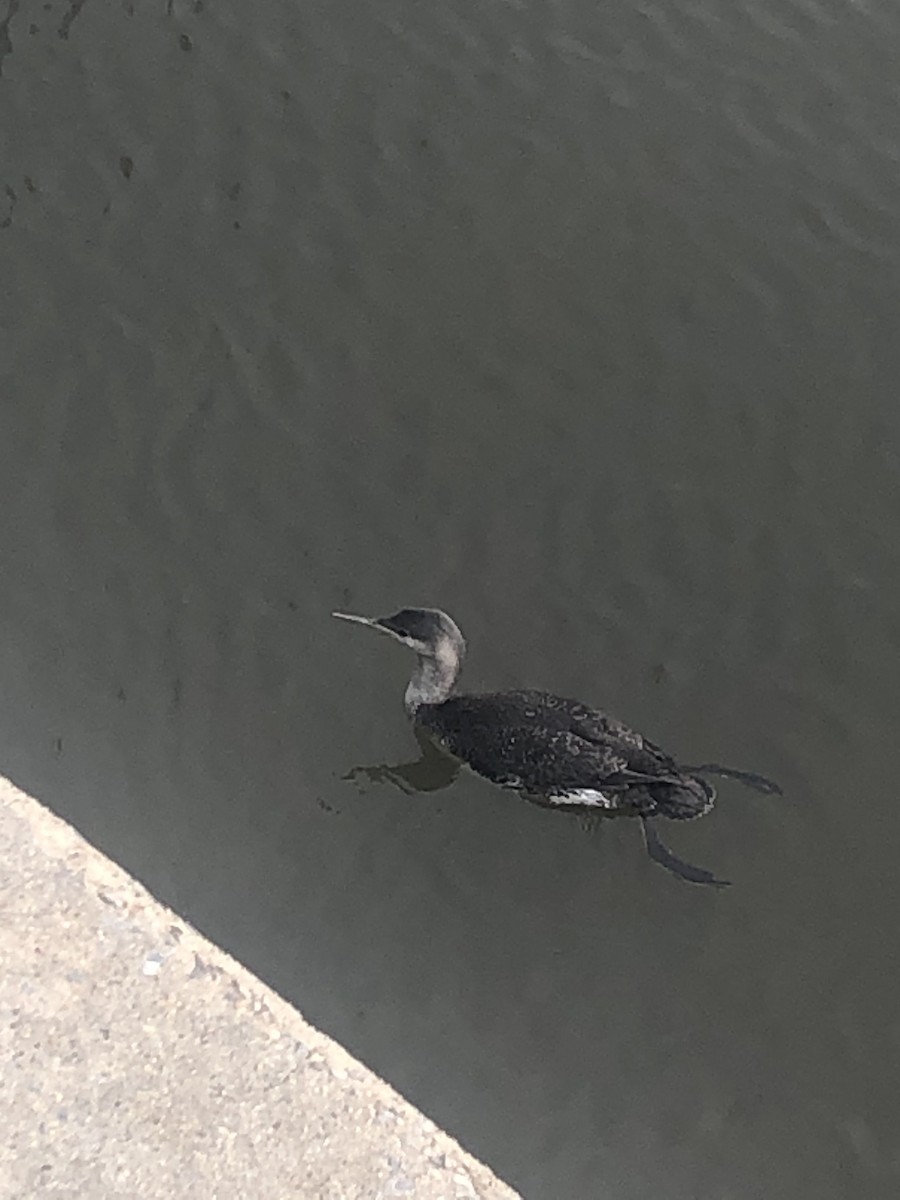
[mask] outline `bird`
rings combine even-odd
[[[650,858],[686,881],[723,887],[728,884],[705,869],[681,861],[664,845],[650,822],[657,817],[686,821],[703,816],[713,808],[717,791],[699,772],[725,774],[771,792],[781,790],[765,778],[710,763],[696,768],[682,768],[668,752],[615,718],[584,703],[544,691],[525,689],[480,693],[459,693],[456,689],[466,651],[466,642],[455,620],[438,608],[404,607],[391,616],[374,618],[336,611],[333,617],[376,629],[414,651],[417,662],[404,694],[404,707],[418,735],[434,743],[441,752],[501,788],[513,790],[534,803],[556,810],[609,817],[639,818]]]

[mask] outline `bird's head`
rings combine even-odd
[[[333,617],[362,624],[383,632],[412,649],[422,658],[440,660],[450,656],[457,662],[461,661],[465,650],[465,642],[460,630],[453,620],[441,610],[429,608],[403,608],[391,616],[372,618],[335,611]]]

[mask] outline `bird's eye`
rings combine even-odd
[[[409,634],[408,631],[402,628],[399,628],[394,631],[398,637],[403,638],[409,638]]]

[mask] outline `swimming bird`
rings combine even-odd
[[[451,617],[439,609],[407,607],[387,617],[372,618],[336,611],[332,616],[379,630],[413,650],[418,658],[405,692],[404,707],[418,734],[424,734],[446,754],[498,786],[516,791],[531,801],[555,809],[597,814],[604,817],[628,816],[640,819],[649,856],[672,872],[692,882],[725,886],[708,871],[681,861],[665,847],[649,823],[655,816],[684,821],[705,815],[714,806],[716,791],[697,771],[705,770],[758,782],[766,790],[779,790],[758,777],[708,764],[700,768],[680,768],[674,758],[656,744],[614,718],[581,702],[534,689],[471,694],[455,692],[467,648],[462,633]]]

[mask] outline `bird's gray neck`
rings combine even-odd
[[[407,687],[404,699],[404,707],[411,718],[423,704],[439,704],[448,699],[452,692],[459,674],[461,664],[459,655],[450,647],[442,647],[434,657],[419,657],[416,668]]]

